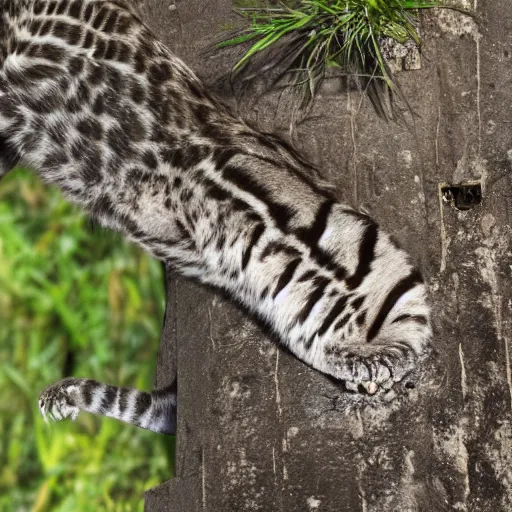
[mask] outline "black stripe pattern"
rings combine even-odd
[[[315,247],[317,246],[322,235],[325,232],[332,209],[335,203],[332,199],[327,199],[320,207],[316,215],[314,222],[309,229],[300,229],[297,234],[300,239],[310,247]]]
[[[392,288],[388,294],[367,333],[367,342],[371,342],[377,335],[389,313],[399,299],[407,292],[423,281],[421,274],[415,269],[411,274],[400,281]]]
[[[322,336],[339,316],[344,310],[347,304],[348,296],[344,296],[338,299],[328,314],[325,318],[318,332],[319,335]]]
[[[242,258],[242,270],[245,270],[251,258],[252,252],[254,248],[264,233],[265,229],[264,223],[260,222],[255,227],[252,234],[247,246],[244,251]]]
[[[346,278],[345,282],[349,290],[353,290],[359,287],[365,278],[369,273],[371,269],[371,265],[375,258],[375,249],[378,237],[378,228],[376,224],[370,221],[367,226],[363,234],[359,250],[358,259],[358,264],[354,274]]]
[[[322,297],[327,286],[329,285],[330,281],[328,278],[322,276],[318,276],[313,279],[313,290],[309,296],[305,304],[299,313],[297,319],[300,324],[304,323],[308,318],[312,310],[315,305]]]
[[[274,300],[280,292],[289,284],[293,277],[297,268],[301,262],[301,258],[296,258],[288,263],[283,272],[279,278],[275,290],[274,288],[273,296]]]
[[[288,224],[293,214],[291,208],[279,203],[272,198],[270,192],[260,183],[255,180],[246,170],[241,167],[227,164],[223,169],[222,174],[224,178],[234,184],[242,190],[251,194],[259,201],[264,203],[277,226],[284,232],[288,232]]]

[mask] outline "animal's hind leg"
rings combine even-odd
[[[149,393],[138,390],[107,385],[91,379],[75,378],[65,378],[47,387],[41,394],[39,400],[39,407],[44,418],[50,418],[58,421],[69,417],[75,420],[80,412],[87,412],[110,417],[159,433],[174,435],[176,431],[176,384]]]

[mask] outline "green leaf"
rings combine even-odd
[[[347,74],[352,74],[356,80],[384,79],[389,89],[383,94],[398,90],[380,50],[379,43],[383,38],[391,38],[401,43],[411,40],[420,45],[421,41],[414,22],[415,10],[442,6],[439,2],[430,0],[301,0],[293,3],[293,8],[286,3],[270,8],[261,7],[243,10],[243,14],[251,18],[252,24],[243,34],[235,36],[221,43],[217,47],[227,47],[256,40],[233,68],[239,72],[259,53],[273,47],[272,64],[265,63],[267,69],[278,69],[284,67],[284,72],[292,72],[296,75],[292,82],[302,94],[302,104],[307,105],[312,99],[326,68],[333,65],[339,66]],[[288,56],[293,56],[294,62],[288,62]]]

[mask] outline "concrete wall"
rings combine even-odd
[[[170,276],[167,322],[162,342],[158,381],[162,385],[172,380],[177,367],[179,398],[177,478],[146,493],[146,511],[194,512],[263,511],[373,512],[446,511],[494,512],[512,510],[512,442],[511,423],[512,388],[509,352],[512,339],[512,175],[512,9],[505,1],[473,0],[481,25],[455,12],[425,13],[422,23],[424,42],[420,69],[401,73],[399,81],[417,116],[414,131],[377,119],[370,105],[354,92],[344,92],[340,79],[330,79],[306,121],[295,129],[295,144],[330,176],[344,199],[366,208],[418,259],[428,281],[435,310],[435,358],[414,390],[398,390],[397,398],[387,403],[364,404],[340,391],[336,384],[276,347],[256,324],[217,294]],[[234,59],[228,55],[207,56],[203,50],[232,18],[230,0],[145,0],[145,18],[162,39],[208,83],[232,103],[233,92],[223,78]],[[238,101],[237,109],[266,129],[286,129],[287,109],[276,110],[278,96],[259,98],[253,94]],[[439,184],[475,180],[482,185],[483,203],[466,211],[458,211],[442,200]]]

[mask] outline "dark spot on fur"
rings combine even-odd
[[[144,126],[139,116],[132,108],[126,107],[121,110],[118,120],[122,130],[125,132],[126,136],[130,138],[133,141],[138,141],[146,137],[146,131]]]
[[[183,188],[180,193],[180,197],[179,195],[181,201],[186,203],[189,202],[193,195],[192,191],[191,190],[187,188]]]
[[[87,31],[86,35],[82,44],[83,48],[87,49],[92,47],[95,41],[95,36],[93,32],[89,31]],[[89,6],[87,7],[90,7],[90,3]]]
[[[146,66],[146,60],[147,60],[146,56],[141,53],[143,52],[138,51],[134,56],[135,68],[135,72],[141,74],[145,72]]]
[[[74,96],[67,101],[66,102],[66,109],[73,114],[80,111],[82,109],[82,105],[81,104],[76,96]]]
[[[207,125],[209,121],[211,113],[211,108],[205,105],[198,104],[200,105],[193,105],[192,109],[195,118],[199,125],[203,126],[203,127]]]
[[[154,85],[159,85],[167,81],[172,77],[171,68],[167,62],[163,61],[164,62],[160,62],[152,64],[149,69],[148,80]]]
[[[123,92],[125,87],[125,82],[123,79],[121,74],[116,68],[109,64],[105,68],[105,73],[108,84],[118,94]]]
[[[189,91],[195,98],[200,99],[204,99],[205,95],[203,90],[201,88],[200,84],[198,83],[194,80],[190,80],[188,84],[189,90]]]
[[[78,122],[77,127],[78,131],[85,136],[92,139],[97,140],[101,140],[103,134],[103,130],[102,126],[96,119],[89,117]]]
[[[141,83],[136,80],[134,80],[131,85],[131,87],[130,94],[132,99],[135,103],[140,104],[144,101],[145,97],[145,91]]]
[[[34,132],[30,131],[25,133],[22,137],[21,144],[23,151],[28,153],[33,152],[37,150],[40,139]]]
[[[40,20],[33,20],[30,26],[30,30],[32,34],[37,34],[39,31],[41,27],[42,23]]]
[[[150,169],[156,169],[157,165],[158,165],[158,161],[154,153],[154,152],[148,150],[144,152],[142,156],[142,160],[146,166],[147,165]]]
[[[105,54],[105,59],[108,60],[113,60],[116,58],[117,52],[117,41],[115,40],[109,40],[107,44],[107,48]]]
[[[197,164],[206,157],[208,153],[208,149],[205,147],[197,145],[189,145],[186,149],[178,148],[172,149],[166,148],[161,151],[161,156],[164,161],[169,163],[173,166],[177,168],[187,169]]]
[[[15,117],[17,112],[17,108],[13,101],[12,100],[6,96],[0,96],[0,110],[2,114],[2,116],[9,118],[13,118]]]
[[[46,20],[42,22],[40,29],[38,33],[39,36],[45,36],[52,32],[53,21],[50,20]]]
[[[217,169],[222,169],[234,156],[238,154],[237,150],[232,149],[216,148],[213,153],[213,160],[216,165]]]
[[[27,97],[24,101],[25,106],[29,108],[34,112],[42,114],[48,114],[52,112],[56,109],[60,107],[61,101],[58,95],[57,95],[52,92],[44,95],[44,96],[36,98],[32,97]],[[2,109],[2,115],[4,112]]]
[[[107,33],[111,33],[115,30],[119,14],[115,11],[111,11],[103,28],[103,32]]]
[[[64,49],[54,44],[48,43],[43,44],[31,44],[26,54],[30,57],[33,57],[45,59],[49,60],[55,63],[60,63],[64,59],[65,53]]]
[[[73,2],[72,2],[69,8],[68,15],[76,19],[79,19],[80,17],[81,8],[83,4],[83,2],[79,1],[75,1]]]
[[[361,326],[365,323],[366,319],[366,311],[364,311],[358,315],[356,319],[356,323],[360,326]]]
[[[56,12],[57,15],[64,15],[67,10],[69,3],[67,0],[61,0],[58,2],[58,6]]]
[[[151,140],[158,143],[162,143],[169,142],[169,135],[167,131],[164,127],[155,124],[152,128],[151,136]],[[161,150],[161,154],[165,153],[169,151],[168,149],[163,149],[165,150]]]
[[[107,141],[110,147],[114,153],[121,154],[128,158],[132,156],[134,151],[129,137],[121,128],[116,126],[109,129],[107,133]]]
[[[93,53],[94,58],[99,60],[104,58],[105,53],[107,48],[106,42],[102,39],[98,38],[98,39],[95,46],[94,55]]]
[[[66,23],[62,21],[58,20],[57,20],[53,28],[52,35],[59,38],[64,39],[66,38],[70,26]]]
[[[41,1],[39,1],[34,3],[34,13],[36,16],[42,14],[43,11],[46,4]]]
[[[91,19],[94,12],[94,10],[95,4],[87,3],[85,9],[83,19],[84,22],[86,23],[90,22]],[[81,1],[78,3],[82,3]]]
[[[356,298],[351,304],[354,309],[355,310],[357,311],[361,306],[363,303],[365,299],[365,297],[363,296],[359,296],[361,297]]]
[[[79,99],[82,103],[89,103],[91,99],[90,90],[87,85],[85,81],[81,81],[78,87],[77,94],[77,95]]]
[[[83,71],[84,67],[84,59],[80,57],[75,57],[71,58],[67,66],[71,74],[75,76],[79,74]]]
[[[118,42],[117,60],[120,62],[124,63],[128,63],[130,61],[131,55],[132,52],[130,48],[127,44],[120,42]]]
[[[119,101],[117,91],[110,88],[103,92],[103,99],[104,109],[105,113],[113,117],[117,117],[120,110]]]
[[[20,54],[25,53],[29,54],[30,53],[26,50],[35,45],[30,45],[28,41],[20,41],[15,44],[15,51]]]
[[[128,16],[121,15],[118,20],[117,27],[117,33],[121,35],[127,33],[131,26],[131,21],[128,17]]]
[[[46,13],[47,15],[51,15],[54,14],[57,8],[58,2],[54,1],[50,2],[49,2],[47,6]]]
[[[69,44],[74,46],[78,43],[81,37],[81,27],[73,24],[68,26],[68,30],[66,39],[68,43]]]
[[[88,80],[91,85],[96,86],[102,83],[105,77],[105,71],[104,67],[96,64],[91,64],[88,68]]]
[[[110,11],[107,7],[102,7],[98,12],[92,24],[93,28],[97,29],[97,30],[101,28],[101,26],[105,20]]]
[[[55,150],[55,151],[46,156],[45,160],[43,161],[42,166],[45,169],[51,168],[55,168],[65,164],[69,161],[66,153],[62,150]]]
[[[101,115],[105,110],[104,97],[100,94],[99,93],[95,100],[92,107],[93,113],[96,115]]]

